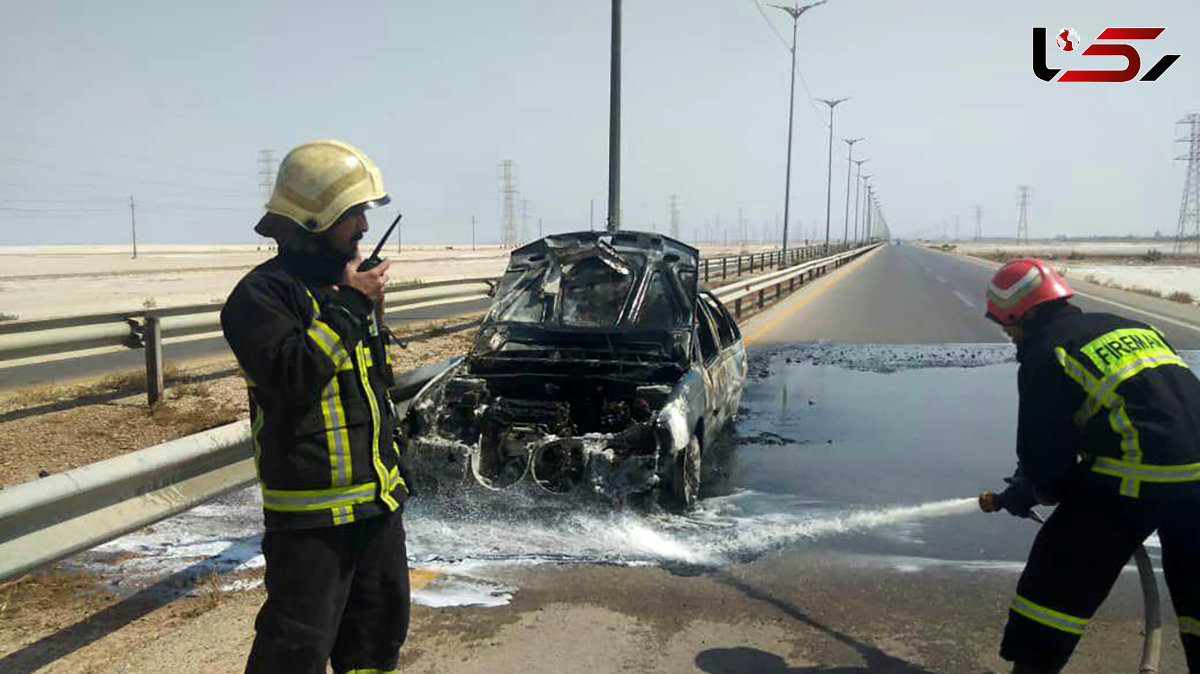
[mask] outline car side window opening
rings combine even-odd
[[[710,297],[706,295],[702,298],[710,310],[719,336],[719,341],[722,348],[730,346],[737,338],[735,330],[728,316],[717,303]]]
[[[718,356],[719,350],[716,331],[713,324],[710,314],[711,310],[702,303],[699,305],[700,309],[697,315],[697,330],[701,355],[702,359],[707,362]]]

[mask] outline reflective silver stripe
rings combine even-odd
[[[1186,616],[1178,616],[1178,620],[1181,633],[1200,637],[1200,620]]]
[[[1200,463],[1172,465],[1156,465],[1136,463],[1118,460],[1107,457],[1096,457],[1092,467],[1093,472],[1126,478],[1134,478],[1151,482],[1181,482],[1200,481]]]
[[[1047,626],[1074,634],[1082,635],[1090,620],[1078,618],[1037,604],[1017,594],[1012,605],[1014,611],[1030,619]]]
[[[352,505],[374,499],[376,491],[376,485],[372,483],[343,489],[300,491],[263,489],[264,506],[268,509],[301,511],[306,510],[317,510]]]
[[[1040,271],[1035,267],[1029,270],[1024,276],[1007,289],[1001,288],[994,283],[990,284],[989,290],[993,295],[993,302],[1003,309],[1010,309],[1036,288],[1040,287],[1042,280]]]

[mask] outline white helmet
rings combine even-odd
[[[386,204],[390,200],[383,185],[381,173],[374,163],[359,149],[347,143],[325,139],[304,143],[291,150],[281,162],[272,194],[265,207],[267,211],[287,218],[311,233],[320,233],[330,228],[341,216],[354,207],[372,208]],[[265,217],[256,229],[262,235],[273,236],[263,224],[270,219]]]

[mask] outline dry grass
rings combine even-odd
[[[41,472],[57,473],[223,425],[248,416],[245,383],[237,376],[222,376],[205,382],[206,378],[229,370],[233,364],[230,360],[192,369],[169,367],[164,376],[169,385],[163,399],[151,408],[146,405],[144,372],[138,371],[115,373],[93,383],[71,386],[56,386],[24,389],[0,400],[0,412],[16,411],[60,402],[69,404],[63,409],[0,422],[0,487],[36,479]],[[413,369],[465,353],[470,347],[476,330],[468,329],[408,343],[405,349],[393,345],[393,362],[397,372]],[[450,329],[452,322],[420,326],[425,330]],[[80,402],[89,396],[102,396],[102,402]]]
[[[1175,302],[1186,304],[1195,304],[1196,300],[1192,294],[1184,291],[1175,291],[1166,296],[1166,299]]]
[[[11,321],[15,321],[20,317],[16,314],[13,314],[5,312],[0,312],[0,322]]]

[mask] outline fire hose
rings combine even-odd
[[[1143,674],[1157,674],[1159,670],[1162,635],[1162,627],[1160,598],[1153,566],[1145,547],[1139,544],[1133,555],[1139,574],[1140,583],[1143,591],[1145,622],[1143,649],[1139,672]],[[985,512],[995,512],[1001,509],[996,493],[984,492],[979,495],[979,507]],[[1044,521],[1036,512],[1030,511],[1030,518],[1041,525]]]

